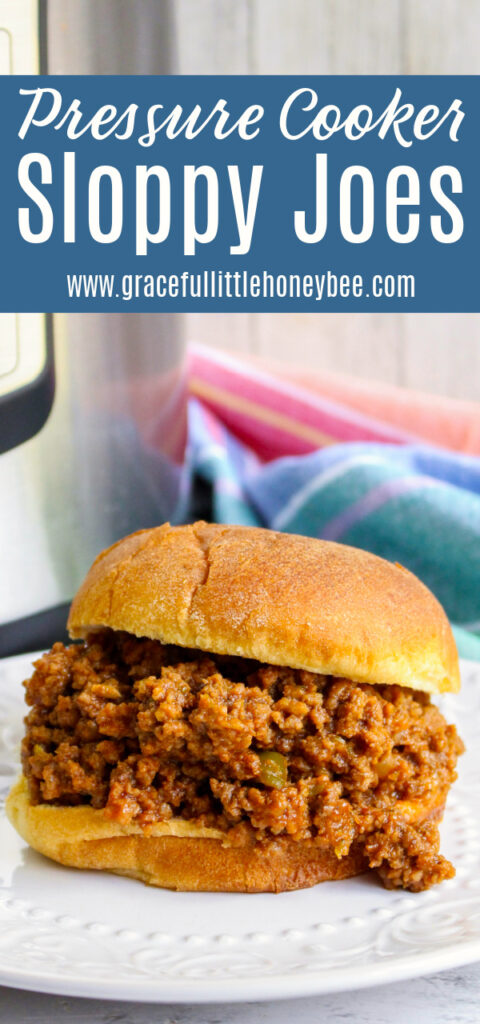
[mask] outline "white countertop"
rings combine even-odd
[[[1,1020],[6,1024],[115,1024],[186,1024],[298,1024],[401,1024],[420,1021],[424,1024],[477,1024],[480,1020],[480,964],[420,979],[356,992],[319,997],[266,1003],[189,1005],[158,1005],[81,999],[43,995],[0,987]]]

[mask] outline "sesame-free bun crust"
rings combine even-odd
[[[187,526],[162,526],[132,534],[100,554],[89,571],[72,604],[67,628],[75,639],[103,627],[203,651],[247,657],[267,663],[347,678],[359,683],[394,684],[434,693],[459,690],[460,684],[457,650],[446,615],[432,593],[409,571],[362,550],[330,542],[255,528],[198,523]]]
[[[309,887],[321,882],[337,880],[360,874],[366,869],[366,862],[358,847],[343,858],[338,858],[331,847],[317,845],[308,840],[298,842],[289,837],[270,838],[262,842],[248,841],[243,845],[230,845],[225,833],[178,818],[152,826],[148,835],[135,823],[123,826],[109,820],[102,810],[83,805],[72,807],[30,803],[27,780],[22,775],[11,789],[6,804],[7,816],[18,833],[34,850],[63,865],[81,869],[105,870],[132,877],[151,885],[180,891],[279,892]],[[398,802],[399,811],[408,822],[442,819],[448,787],[434,792],[423,802]]]
[[[343,879],[361,873],[365,868],[364,859],[358,850],[339,860],[332,849],[282,837],[243,845],[228,845],[224,834],[214,829],[206,829],[179,818],[153,826],[149,836],[133,824],[123,827],[108,820],[102,810],[85,805],[72,807],[30,803],[27,783],[23,775],[12,789],[7,800],[7,815],[14,828],[34,850],[63,865],[83,869],[105,870],[132,877],[151,885],[183,891],[278,892],[308,887],[323,881]]]

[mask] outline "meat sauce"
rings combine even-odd
[[[178,648],[108,630],[90,636],[87,642],[66,647],[59,642],[36,662],[33,676],[25,682],[28,713],[21,755],[32,802],[62,805],[88,804],[102,809],[109,819],[125,824],[133,821],[148,831],[154,823],[178,816],[224,831],[229,842],[241,843],[284,835],[329,846],[340,859],[360,845],[367,865],[377,869],[385,885],[419,891],[454,875],[454,868],[439,853],[439,833],[434,819],[440,815],[463,743],[426,694],[396,686],[360,685],[348,680]],[[425,810],[419,822],[408,809],[417,801]]]

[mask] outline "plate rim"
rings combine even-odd
[[[69,972],[52,970],[4,966],[0,960],[0,985],[10,988],[55,995],[125,1002],[180,1005],[185,1004],[231,1003],[275,1001],[359,990],[408,980],[468,965],[480,960],[480,935],[420,952],[413,951],[380,961],[321,967],[283,974],[256,974],[246,980],[245,975],[224,977],[205,976],[201,977],[122,977],[122,968],[112,966],[112,978],[76,974],[74,960]],[[473,671],[480,676],[480,662],[461,659],[462,674]],[[0,661],[0,666],[36,658],[35,653],[12,656]],[[301,949],[303,939],[298,942]]]
[[[46,994],[99,999],[107,1001],[186,1005],[191,1004],[261,1002],[277,1001],[361,990],[418,978],[478,962],[480,958],[480,938],[454,946],[426,952],[420,957],[414,954],[383,963],[364,964],[325,971],[313,971],[307,975],[256,977],[249,979],[248,997],[245,996],[245,979],[190,979],[186,978],[156,982],[148,979],[142,985],[137,979],[133,982],[116,977],[112,982],[98,979],[92,982],[63,974],[27,971],[0,969],[0,984],[6,987]]]

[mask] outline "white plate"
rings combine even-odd
[[[60,867],[28,849],[1,813],[0,822],[0,983],[37,991],[84,996],[166,1002],[199,1002],[271,999],[337,991],[404,979],[470,962],[480,957],[480,745],[477,740],[480,717],[480,664],[463,662],[463,693],[440,702],[447,717],[456,723],[469,751],[461,760],[460,776],[450,797],[442,831],[442,849],[458,868],[456,878],[421,894],[384,891],[373,874],[282,895],[199,894],[177,893],[145,887],[136,881],[94,872],[81,872]],[[23,692],[19,682],[29,673],[30,656],[0,661],[0,792],[4,798],[18,769],[18,742],[22,732]]]

